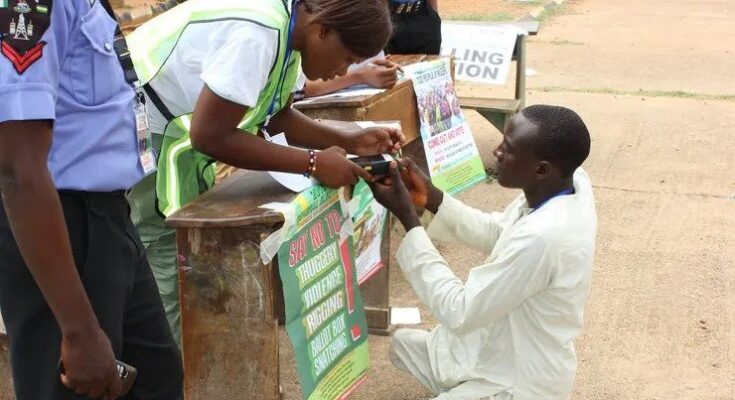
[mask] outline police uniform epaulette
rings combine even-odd
[[[43,48],[46,43],[41,39],[50,25],[50,17],[52,6],[52,0],[0,0],[0,31],[1,53],[11,62],[18,73],[23,74],[29,67],[43,56]]]

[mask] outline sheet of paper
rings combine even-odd
[[[400,121],[383,122],[367,121],[354,121],[360,128],[364,129],[378,126],[394,128],[401,129]]]
[[[370,96],[381,93],[385,91],[385,89],[379,89],[363,86],[357,86],[359,87],[349,88],[333,93],[321,96],[313,97],[300,101],[300,103],[308,103],[326,100],[335,100],[360,96]]]
[[[414,307],[409,308],[391,307],[391,325],[414,325],[421,324],[421,318],[420,314],[419,309]]]
[[[316,180],[304,176],[299,174],[284,173],[278,172],[268,172],[277,182],[290,190],[294,192],[299,193],[317,184]],[[284,133],[280,133],[269,138],[269,141],[275,144],[285,146],[289,146],[286,137]]]

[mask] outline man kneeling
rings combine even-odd
[[[524,192],[502,212],[487,213],[471,208],[437,189],[411,160],[402,160],[400,167],[394,163],[389,178],[372,186],[376,199],[394,213],[408,231],[397,253],[397,260],[418,297],[441,323],[431,331],[401,329],[395,333],[390,353],[391,360],[396,367],[412,374],[441,399],[541,399],[569,399],[576,370],[574,340],[581,329],[584,305],[589,293],[597,220],[592,189],[588,176],[580,167],[590,152],[590,136],[585,124],[576,113],[566,108],[550,106],[530,106],[515,116],[504,134],[504,141],[495,151],[499,185],[508,188],[520,188]],[[465,283],[452,272],[429,238],[460,242],[488,253],[489,257],[483,264],[471,270]],[[425,208],[435,215],[427,230],[423,229],[413,205]]]

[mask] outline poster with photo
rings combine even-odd
[[[451,76],[449,62],[446,58],[433,61],[410,65],[404,68],[406,75],[412,79],[416,96],[420,122],[420,129],[432,182],[440,189],[452,194],[460,192],[486,179],[485,170],[469,126],[461,111],[459,101]]]

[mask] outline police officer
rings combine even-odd
[[[441,45],[441,21],[438,11],[438,0],[388,0],[392,11],[395,28],[394,35],[385,51],[391,54],[424,54],[439,55]]]
[[[136,128],[136,109],[142,108],[114,47],[117,24],[98,0],[0,0],[0,192],[0,305],[9,336],[16,397],[21,400],[117,398],[122,388],[115,364],[116,358],[138,369],[138,378],[128,398],[169,400],[182,398],[182,359],[168,326],[154,279],[137,235],[129,219],[129,208],[123,193],[144,176],[144,167],[150,164],[148,149],[135,138],[146,130]]]

